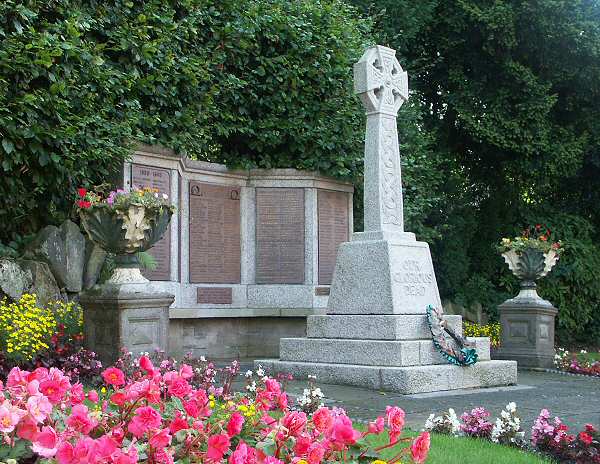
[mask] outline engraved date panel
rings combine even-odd
[[[136,164],[132,164],[131,177],[131,187],[140,188],[148,187],[158,189],[160,195],[165,194],[170,196],[171,186],[171,174],[169,170]],[[166,281],[170,280],[171,242],[171,232],[169,227],[163,237],[151,248],[147,251],[155,258],[157,266],[155,270],[142,270],[143,275],[150,280],[161,281]]]

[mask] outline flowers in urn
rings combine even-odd
[[[498,250],[501,253],[513,274],[521,280],[521,287],[524,289],[534,289],[536,286],[535,281],[540,278],[546,276],[557,262],[562,251],[563,251],[562,242],[551,240],[551,230],[542,224],[538,224],[525,230],[520,236],[513,238],[503,238],[498,246]]]
[[[91,240],[107,252],[114,254],[117,267],[108,283],[144,283],[149,282],[140,273],[138,260],[136,254],[149,249],[163,237],[175,208],[170,204],[168,195],[159,193],[157,189],[147,187],[128,191],[118,189],[105,195],[82,188],[78,189],[78,198],[76,202],[83,227]]]

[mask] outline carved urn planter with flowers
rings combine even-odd
[[[115,255],[116,268],[108,281],[84,292],[79,297],[84,310],[84,337],[86,348],[96,352],[103,363],[110,366],[119,357],[121,350],[135,352],[152,352],[156,350],[168,351],[169,309],[174,300],[174,295],[159,290],[141,274],[136,253],[150,249],[165,234],[174,210],[166,196],[161,195],[155,189],[147,188],[128,192],[121,190],[113,191],[105,197],[79,188],[77,204],[82,225],[91,240],[107,252]]]
[[[84,189],[79,189],[78,193],[80,198],[77,203],[82,224],[90,239],[104,250],[115,255],[116,268],[108,282],[114,284],[137,283],[148,283],[147,279],[141,274],[136,253],[148,250],[161,239],[168,227],[174,208],[169,204],[167,195],[161,195],[154,189],[146,188],[141,190],[133,190],[129,192],[118,190],[111,192],[105,199],[93,192],[89,192]]]
[[[557,310],[552,304],[538,295],[536,281],[548,274],[556,264],[563,249],[562,244],[551,240],[551,231],[546,227],[539,224],[526,230],[520,236],[512,239],[503,238],[498,248],[510,270],[520,281],[520,291],[517,296],[506,301],[499,306],[500,320],[502,328],[502,341],[500,349],[496,353],[499,359],[516,359],[521,367],[552,367],[554,355],[554,329]]]

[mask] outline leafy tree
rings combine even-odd
[[[479,300],[491,311],[506,295],[506,268],[491,246],[503,236],[516,233],[533,218],[539,222],[552,223],[557,235],[573,240],[573,248],[563,256],[561,265],[543,288],[560,308],[560,324],[562,337],[586,338],[585,323],[600,321],[600,283],[591,283],[586,272],[596,264],[599,251],[600,219],[598,177],[600,173],[600,80],[600,3],[595,0],[551,0],[522,2],[514,0],[460,0],[456,2],[392,0],[353,0],[373,16],[387,43],[397,50],[411,78],[410,85],[421,102],[424,131],[433,135],[434,141],[428,145],[429,156],[440,159],[448,167],[449,184],[442,189],[439,211],[431,210],[424,219],[440,237],[433,245],[441,292],[447,297],[467,302]],[[577,311],[582,305],[586,306],[585,316]],[[595,330],[596,341],[600,344],[600,331]],[[568,273],[564,269],[579,269]]]
[[[0,3],[0,195],[0,242],[37,230],[49,222],[58,222],[69,214],[75,187],[110,180],[131,151],[132,140],[163,144],[194,157],[244,167],[292,167],[321,170],[329,174],[351,178],[359,172],[362,159],[363,114],[352,92],[352,64],[359,58],[366,43],[371,22],[360,18],[356,11],[339,0],[296,1],[278,0],[152,0],[141,2],[126,0],[7,0]]]

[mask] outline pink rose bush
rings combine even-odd
[[[75,383],[59,369],[41,367],[29,372],[16,367],[10,371],[5,385],[0,385],[0,437],[2,448],[14,450],[12,457],[22,462],[41,462],[63,464],[133,464],[138,462],[152,464],[189,463],[266,464],[314,464],[357,461],[392,447],[397,455],[387,462],[425,463],[430,445],[430,433],[424,432],[415,439],[402,437],[405,418],[404,411],[397,407],[388,407],[385,414],[372,422],[364,432],[358,431],[343,409],[322,407],[309,414],[290,407],[291,402],[279,381],[265,376],[254,382],[254,388],[244,393],[230,393],[227,388],[203,387],[199,372],[187,364],[168,363],[156,365],[145,355],[135,362],[137,368],[126,373],[118,367],[110,367],[101,373],[106,385],[99,390],[85,392],[81,384]],[[388,432],[389,443],[371,450],[365,437]]]

